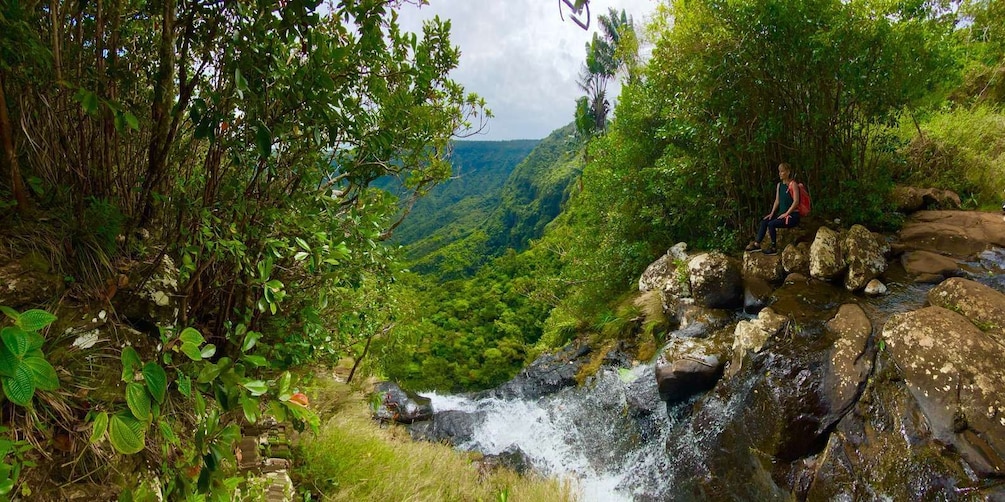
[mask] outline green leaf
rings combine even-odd
[[[45,340],[43,336],[36,332],[28,332],[27,335],[29,346],[28,351],[26,355],[30,355],[34,352],[39,350],[44,344]]]
[[[216,346],[213,344],[207,344],[201,349],[200,354],[203,359],[207,359],[212,357],[216,352]]]
[[[23,329],[27,331],[38,331],[46,327],[58,318],[57,317],[44,310],[36,309],[32,309],[21,314],[16,323]]]
[[[260,157],[267,157],[271,155],[272,147],[272,133],[264,123],[258,120],[258,124],[255,126],[256,132],[256,143]]]
[[[179,371],[179,375],[176,381],[177,386],[179,391],[183,396],[187,397],[191,396],[192,387],[191,382],[191,378],[184,374]]]
[[[13,377],[15,368],[20,364],[20,358],[15,355],[12,351],[8,349],[6,343],[0,343],[0,376]]]
[[[151,405],[150,396],[143,384],[133,382],[127,384],[125,393],[127,405],[133,416],[142,421],[149,421],[151,417],[150,409]]]
[[[292,397],[291,386],[291,375],[289,371],[285,371],[280,378],[278,384],[278,393],[281,400],[288,400],[291,395]],[[287,399],[282,399],[284,395]]]
[[[27,334],[21,328],[12,326],[0,329],[0,339],[13,355],[19,359],[25,356],[29,349],[31,344]]]
[[[197,346],[202,345],[205,341],[202,335],[195,328],[189,327],[183,330],[179,336],[182,342],[189,343],[193,344]]]
[[[180,350],[193,361],[198,361],[202,360],[201,351],[197,345],[189,342],[186,342],[181,345]]]
[[[253,381],[243,382],[241,385],[251,392],[252,396],[256,397],[265,394],[268,390],[268,386],[264,381],[260,380],[255,380]]]
[[[256,367],[263,367],[269,364],[265,357],[257,355],[244,355],[243,360]]]
[[[102,412],[95,416],[92,426],[92,433],[89,440],[90,443],[99,443],[107,430],[109,423],[109,417],[107,412]]]
[[[119,452],[125,454],[133,454],[142,450],[145,445],[145,425],[126,412],[121,412],[111,417],[109,427],[109,438],[112,445]]]
[[[158,424],[162,437],[170,444],[177,446],[180,444],[180,440],[171,428],[169,424],[165,421],[160,421]]]
[[[31,370],[25,364],[19,364],[15,369],[12,377],[4,377],[0,378],[3,384],[4,389],[4,393],[9,400],[14,403],[23,406],[27,406],[31,401],[35,391],[34,380],[34,376]]]
[[[241,403],[244,414],[247,420],[251,423],[256,423],[259,409],[258,400],[242,396]]]
[[[0,305],[0,311],[12,320],[16,322],[21,315],[15,310],[9,307]]]
[[[258,332],[252,331],[248,331],[245,336],[244,341],[242,345],[242,352],[248,352],[256,345],[257,341],[261,338],[262,334]]]
[[[165,371],[160,365],[155,362],[148,362],[143,367],[142,372],[146,386],[150,393],[158,403],[163,403],[166,395],[167,387],[167,376]]]
[[[23,360],[22,364],[26,366],[32,371],[35,387],[42,390],[49,391],[56,390],[59,386],[59,379],[55,370],[49,362],[43,358],[39,357],[28,357]]]
[[[312,250],[306,241],[300,237],[294,237],[296,244],[306,251],[309,252]]]
[[[208,383],[216,379],[220,375],[223,370],[223,364],[206,364],[199,372],[197,379],[197,383]]]
[[[129,127],[135,131],[139,131],[139,122],[137,117],[133,114],[129,112],[124,112],[123,114],[125,121]]]
[[[121,359],[123,367],[121,378],[123,382],[133,382],[135,373],[142,367],[142,362],[136,350],[131,346],[127,346],[122,350]]]

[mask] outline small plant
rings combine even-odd
[[[33,467],[34,463],[24,460],[24,454],[33,447],[25,441],[8,439],[7,434],[9,429],[0,425],[0,499],[6,499],[16,485],[20,472],[23,467]],[[30,496],[30,493],[23,493],[24,496]]]
[[[0,384],[7,399],[20,406],[30,406],[36,390],[56,390],[59,386],[59,380],[54,368],[46,359],[41,349],[45,340],[38,332],[56,320],[55,316],[43,310],[35,309],[20,313],[8,307],[0,306],[0,310],[14,322],[13,326],[4,327],[0,332]]]

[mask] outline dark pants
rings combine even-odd
[[[793,212],[787,219],[783,218],[778,218],[770,220],[761,220],[755,242],[760,243],[763,239],[767,231],[774,246],[777,240],[777,228],[791,228],[797,226],[800,220],[798,212]]]

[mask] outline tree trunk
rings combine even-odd
[[[2,161],[1,165],[9,170],[11,181],[11,188],[19,214],[24,215],[29,207],[26,189],[20,171],[14,146],[11,123],[6,100],[5,87],[6,76],[0,69],[0,145]]]
[[[153,216],[153,193],[159,185],[163,177],[170,145],[170,108],[175,94],[173,89],[174,73],[175,40],[174,36],[175,4],[174,0],[164,0],[161,36],[159,50],[159,67],[154,88],[154,97],[151,107],[151,115],[153,131],[148,150],[148,166],[138,206],[141,212],[138,227],[144,227]]]

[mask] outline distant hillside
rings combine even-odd
[[[512,140],[508,141],[458,141],[454,143],[451,159],[454,174],[451,179],[437,186],[415,204],[411,213],[395,231],[393,238],[394,242],[407,246],[421,240],[426,243],[449,242],[456,239],[458,228],[469,229],[484,221],[499,203],[503,186],[513,170],[534,148],[541,140]],[[395,179],[387,178],[374,184],[395,193],[399,185]],[[432,250],[439,246],[433,245]]]
[[[568,193],[569,186],[581,170],[581,160],[576,156],[581,143],[575,137],[575,126],[571,124],[552,132],[512,171],[497,197],[482,199],[481,204],[493,203],[490,214],[485,214],[485,205],[479,205],[475,211],[478,217],[457,218],[449,225],[444,225],[440,231],[409,246],[408,255],[413,261],[411,269],[421,273],[438,275],[444,279],[452,279],[470,275],[486,262],[511,248],[519,251],[525,249],[531,240],[541,236],[546,225],[559,214]],[[459,204],[450,208],[451,214],[470,209]]]

